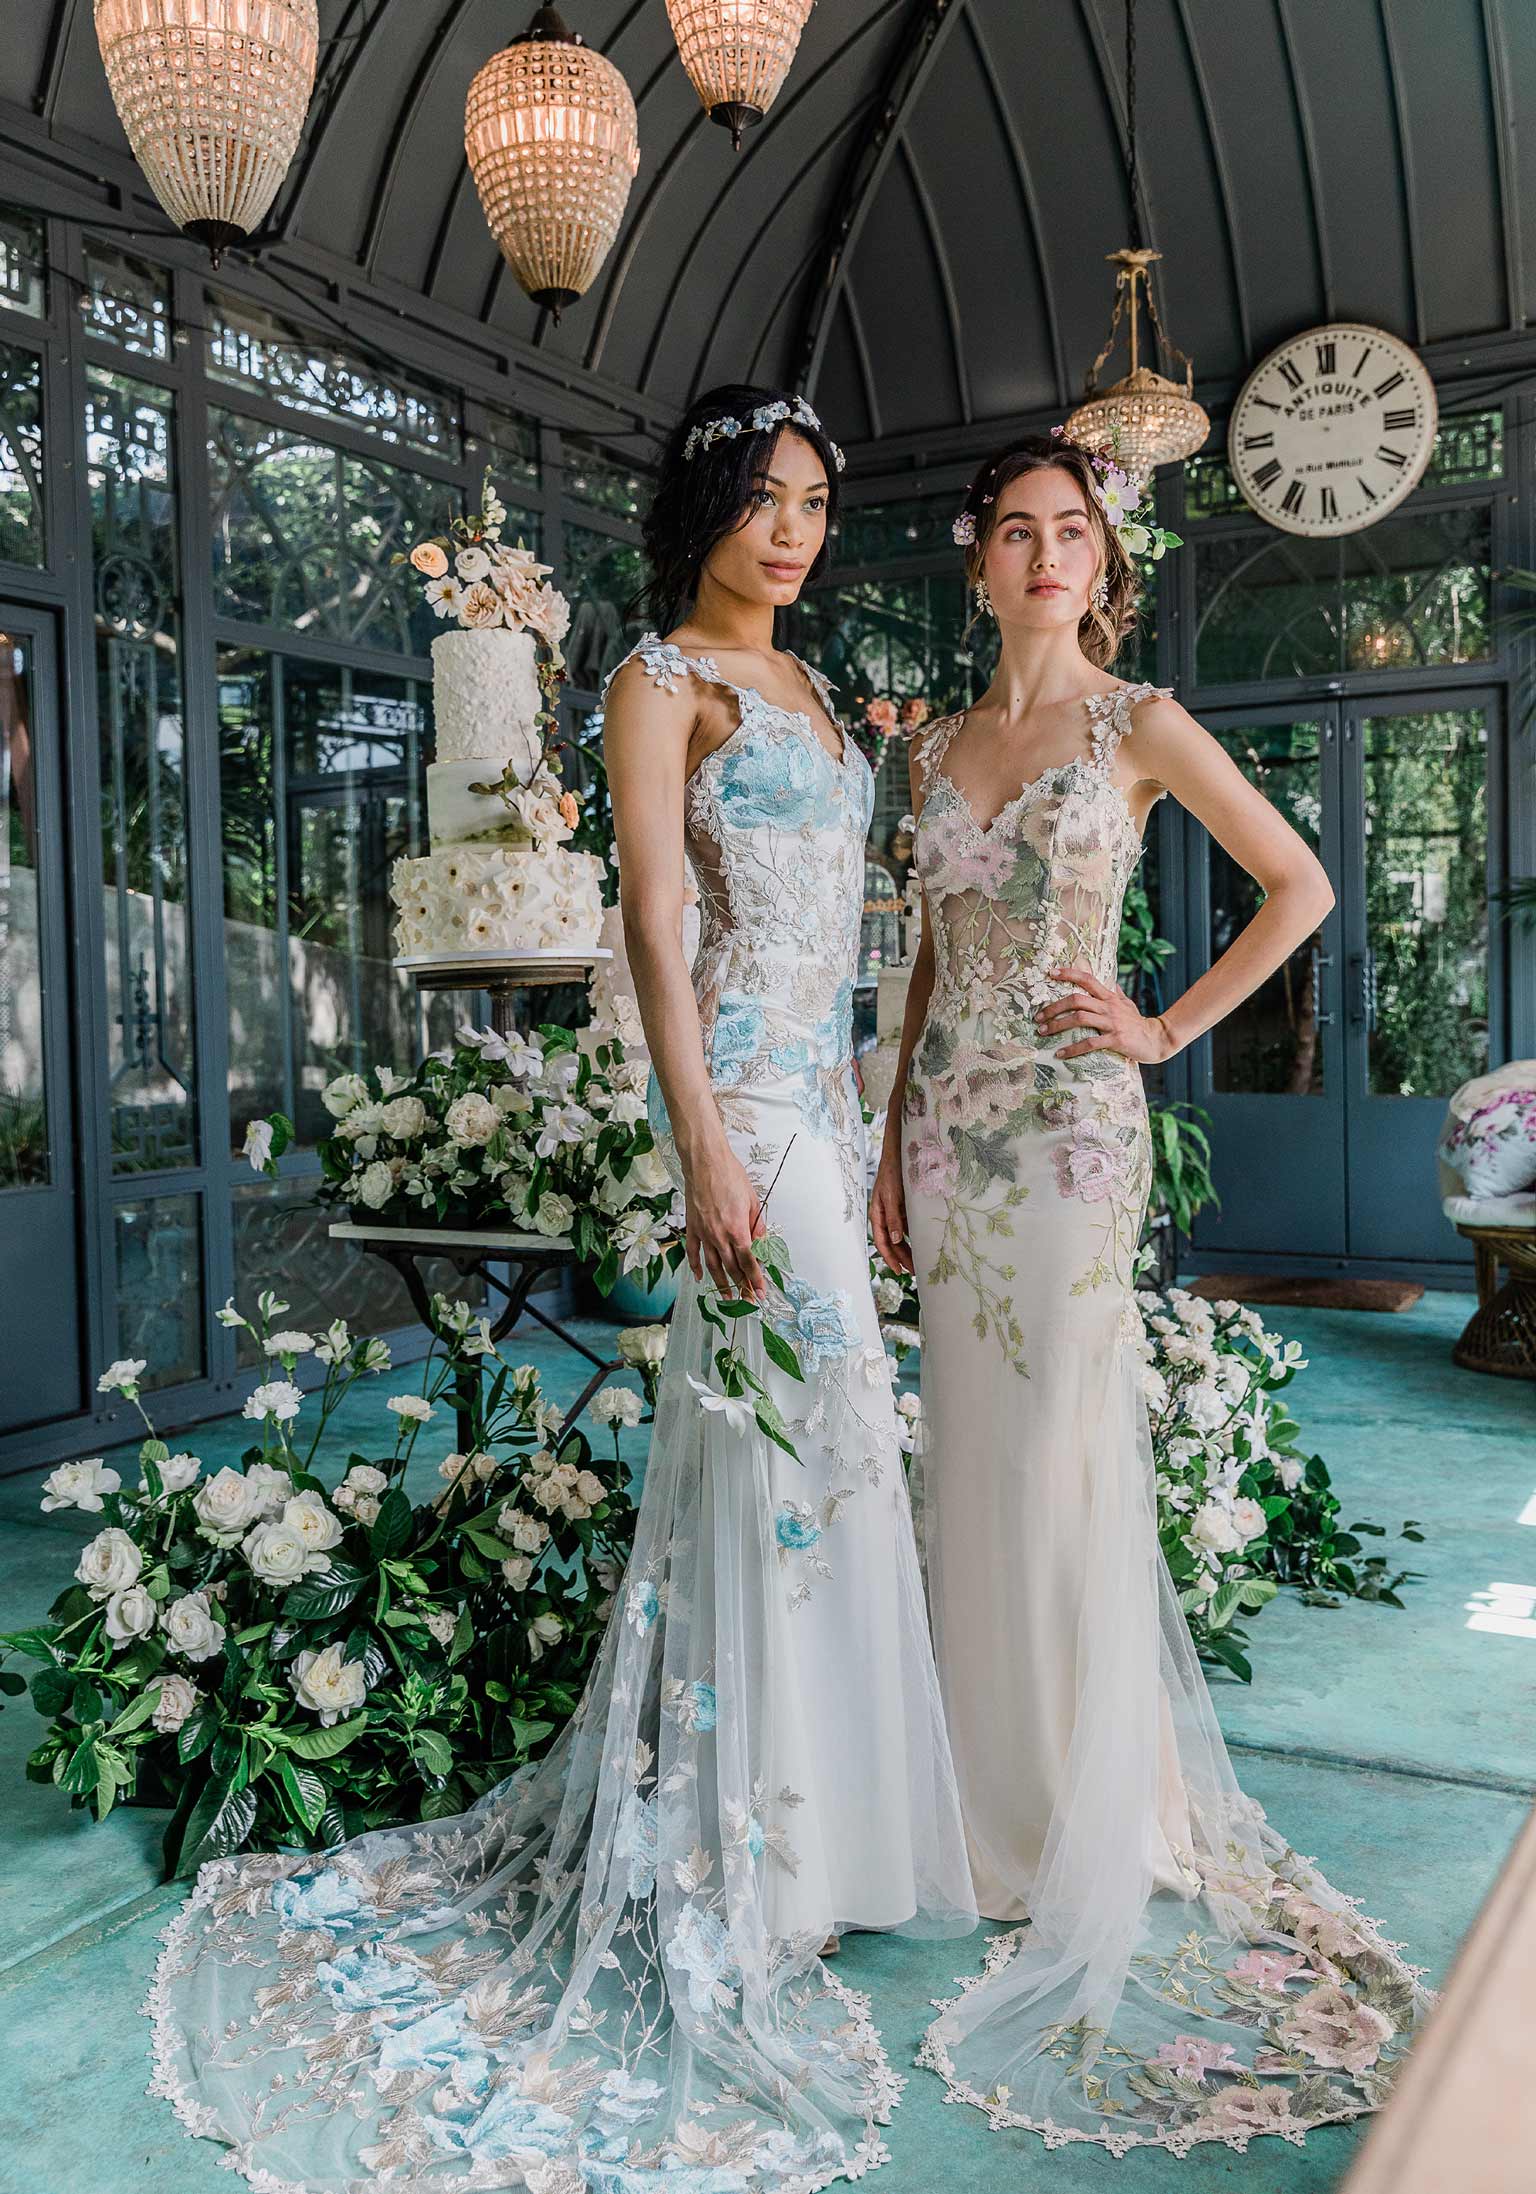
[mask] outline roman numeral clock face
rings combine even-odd
[[[1310,330],[1281,344],[1251,373],[1233,409],[1228,438],[1228,461],[1249,505],[1276,527],[1298,535],[1335,536],[1368,527],[1403,500],[1421,478],[1431,454],[1438,420],[1433,380],[1416,353],[1399,339],[1375,327],[1335,323]]]

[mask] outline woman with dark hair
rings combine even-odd
[[[605,735],[630,963],[654,1067],[648,1114],[685,1205],[687,1256],[654,1416],[632,1556],[582,1702],[552,1748],[459,1816],[359,1838],[305,1872],[253,1863],[170,1935],[156,1980],[157,2083],[191,2128],[235,2143],[230,2163],[270,2194],[349,2194],[367,2184],[571,2194],[807,2194],[883,2160],[881,2128],[900,2092],[867,2006],[821,1960],[843,1927],[966,1934],[977,1917],[923,1606],[896,1409],[868,1279],[862,1122],[851,1073],[851,1007],[872,781],[818,674],[773,647],[774,618],[822,563],[841,457],[801,398],[734,386],[702,398],[671,440],[647,530],[654,604],[664,621],[607,680]],[[691,979],[680,946],[685,847],[700,887],[701,936]]]
[[[928,725],[913,754],[915,858],[925,910],[872,1215],[880,1253],[921,1286],[923,1413],[918,1489],[933,1633],[980,1912],[1016,1926],[928,2031],[921,2055],[992,2122],[1115,2149],[1285,2135],[1377,2106],[1427,1996],[1392,1946],[1279,1837],[1237,1786],[1159,1540],[1134,1264],[1152,1168],[1140,1063],[1166,1060],[1229,1013],[1316,931],[1333,900],[1324,872],[1300,838],[1165,689],[1115,679],[1109,668],[1136,618],[1138,555],[1160,555],[1168,538],[1140,512],[1141,485],[1058,435],[1013,444],[977,471],[954,527],[979,610],[996,618],[1001,644],[997,675],[976,704]],[[1144,1017],[1115,982],[1120,911],[1151,807],[1167,792],[1181,801],[1264,890],[1263,905],[1218,961],[1160,1015]],[[1212,1476],[1188,1540],[1214,1590],[1220,1561],[1265,1525],[1238,1463]],[[1209,1359],[1213,1425],[1229,1413],[1203,1307],[1181,1296],[1182,1348]]]

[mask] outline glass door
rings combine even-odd
[[[69,984],[65,916],[65,866],[52,626],[46,613],[0,605],[0,1328],[5,1335],[0,1382],[0,1433],[76,1412],[83,1404],[78,1311],[77,1212],[70,1062]]]
[[[1201,1253],[1343,1255],[1348,1237],[1344,1123],[1346,1075],[1341,1036],[1340,914],[1338,907],[1255,994],[1191,1049],[1191,1096],[1210,1117],[1219,1206],[1197,1220],[1193,1244]],[[1213,714],[1204,720],[1246,776],[1281,812],[1336,876],[1340,863],[1337,706],[1326,703],[1290,711],[1258,710]],[[1185,874],[1189,881],[1188,933],[1193,941],[1191,979],[1222,955],[1263,898],[1253,879],[1187,816]]]
[[[1344,875],[1348,1097],[1349,1247],[1360,1258],[1443,1260],[1459,1251],[1440,1210],[1434,1155],[1447,1098],[1461,1083],[1487,1071],[1498,1038],[1489,927],[1490,850],[1496,845],[1498,817],[1490,814],[1490,756],[1499,738],[1494,695],[1456,693],[1345,705],[1341,755],[1342,799],[1353,822]]]

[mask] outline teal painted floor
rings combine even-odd
[[[1470,1606],[1493,1585],[1536,1588],[1536,1486],[1536,1388],[1457,1371],[1448,1352],[1471,1307],[1464,1296],[1430,1295],[1404,1315],[1286,1311],[1272,1317],[1312,1358],[1292,1397],[1309,1443],[1325,1456],[1350,1518],[1423,1521],[1427,1543],[1401,1551],[1426,1576],[1406,1591],[1407,1612],[1355,1604],[1312,1610],[1285,1594],[1254,1623],[1255,1683],[1218,1682],[1216,1697],[1241,1778],[1280,1829],[1440,1979],[1517,1832],[1536,1786],[1536,1636],[1468,1629]],[[228,2194],[214,2145],[187,2141],[166,2107],[145,2097],[147,2024],[137,2015],[158,1932],[180,1895],[155,1879],[162,1814],[121,1810],[98,1828],[20,1775],[39,1723],[25,1702],[0,1714],[0,1780],[6,1827],[0,1901],[0,2019],[8,2075],[0,2085],[0,2194]],[[915,2071],[888,2136],[895,2160],[872,2181],[885,2194],[1175,2189],[1302,2194],[1337,2186],[1361,2137],[1359,2129],[1325,2128],[1302,2149],[1260,2140],[1244,2156],[1204,2149],[1183,2165],[1155,2152],[1115,2161],[1097,2150],[1044,2151],[1025,2134],[991,2134],[973,2112],[943,2105],[934,2076]],[[974,1964],[976,1945],[851,1937],[839,1965],[845,1980],[868,1991],[894,2064],[908,2063],[931,2000]],[[84,1519],[38,1512],[37,1476],[0,1480],[0,1629],[38,1620],[71,1568]],[[582,1368],[541,1333],[511,1351],[540,1363],[554,1392],[574,1392]],[[212,1468],[239,1455],[248,1427],[228,1419],[184,1439]],[[397,1379],[351,1399],[336,1441],[373,1422]],[[423,1489],[451,1441],[448,1426],[431,1426],[412,1471]],[[642,1458],[645,1433],[629,1436],[626,1452]]]

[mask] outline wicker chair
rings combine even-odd
[[[1536,1186],[1501,1195],[1469,1196],[1463,1182],[1441,1156],[1439,1162],[1443,1212],[1462,1236],[1473,1243],[1478,1307],[1455,1346],[1452,1359],[1467,1369],[1503,1376],[1536,1380]],[[1447,1131],[1503,1089],[1536,1087],[1536,1061],[1520,1061],[1464,1085],[1451,1100]]]

